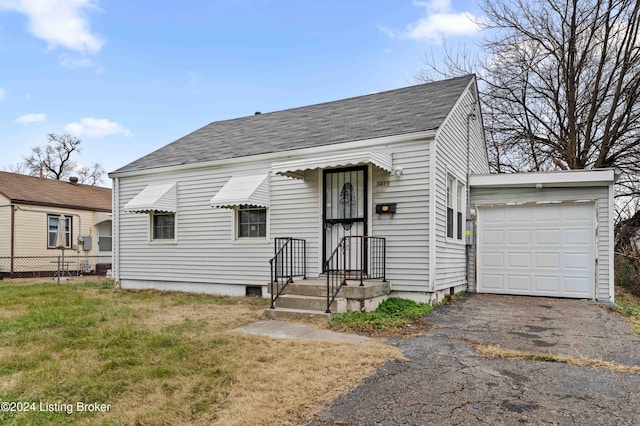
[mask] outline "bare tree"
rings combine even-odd
[[[104,168],[98,163],[94,163],[90,166],[81,166],[73,159],[74,155],[80,153],[80,146],[81,140],[68,134],[58,135],[52,133],[48,135],[48,140],[46,145],[32,147],[31,154],[24,158],[23,162],[10,166],[10,170],[17,173],[27,174],[33,176],[42,176],[49,179],[61,180],[65,180],[72,176],[78,177],[78,182],[93,185],[101,183],[105,172]]]
[[[480,0],[486,17],[481,23],[486,35],[481,43],[483,57],[473,57],[467,52],[457,53],[447,48],[445,63],[435,63],[433,56],[426,62],[427,68],[415,76],[419,81],[429,80],[435,74],[451,76],[474,71],[478,76],[492,168],[498,172],[617,167],[626,173],[621,184],[628,194],[640,195],[637,178],[640,174],[640,41],[639,37],[640,3],[636,0]]]

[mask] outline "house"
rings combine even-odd
[[[472,75],[342,100],[212,123],[111,173],[114,193],[114,276],[123,288],[152,288],[236,295],[242,295],[258,286],[261,294],[267,295],[271,272],[269,263],[279,239],[290,237],[305,242],[304,266],[307,279],[321,277],[327,268],[326,263],[345,236],[383,239],[386,251],[385,277],[395,294],[424,299],[466,288],[464,235],[467,174],[489,173],[475,79]],[[355,238],[347,243],[360,244]]]
[[[111,189],[101,187],[79,184],[76,178],[71,178],[68,182],[47,179],[5,172],[0,172],[0,273],[6,276],[49,276],[57,272],[58,260],[62,250],[56,247],[54,241],[60,217],[64,215],[67,235],[65,253],[66,260],[64,269],[81,273],[103,273],[111,266]]]
[[[474,249],[476,211],[483,217],[487,199],[478,200],[483,206],[476,210],[470,205],[470,175],[487,176],[489,170],[475,76],[466,76],[341,100],[217,122],[213,122],[109,174],[114,184],[114,277],[122,288],[175,290],[232,295],[271,294],[274,308],[282,295],[304,297],[297,308],[309,307],[308,297],[326,298],[326,310],[372,309],[388,294],[431,303],[470,286],[479,291],[492,290],[485,282],[476,286]],[[315,283],[326,290],[303,290],[300,282]],[[295,287],[300,294],[288,295],[287,290]],[[486,257],[487,250],[477,249],[478,255]],[[544,193],[533,186],[525,191]],[[334,303],[344,296],[347,305]]]

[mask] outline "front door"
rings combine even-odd
[[[323,225],[324,229],[323,248],[324,255],[323,268],[326,261],[344,236],[360,236],[367,235],[367,166],[327,170],[323,171]]]

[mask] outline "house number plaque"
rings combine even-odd
[[[388,181],[376,181],[376,187],[386,187],[390,186],[390,182]]]

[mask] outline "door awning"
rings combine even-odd
[[[247,205],[259,207],[269,207],[269,185],[268,174],[259,174],[261,175],[237,176],[232,176],[211,200],[211,206],[219,208],[231,208],[242,205]]]
[[[176,182],[158,184],[151,184],[146,187],[124,206],[124,212],[143,213],[147,213],[155,211],[160,212],[169,212],[176,213],[177,207]]]
[[[301,159],[276,163],[272,164],[272,171],[280,175],[298,179],[304,179],[304,171],[311,170],[319,168],[345,167],[372,164],[388,172],[392,173],[392,158],[390,153],[385,153],[374,151],[360,151],[356,152],[338,153],[319,156],[306,157]]]
[[[101,212],[96,212],[94,216],[94,225],[96,225],[100,223],[108,221],[112,221],[112,215],[111,213]]]

